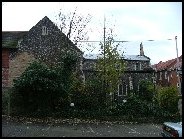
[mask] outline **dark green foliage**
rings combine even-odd
[[[63,67],[50,68],[42,63],[38,62],[33,62],[23,73],[18,79],[14,80],[14,87],[15,91],[13,94],[13,101],[19,110],[20,113],[43,116],[46,115],[50,115],[54,112],[67,109],[69,107],[70,101],[69,95],[72,82],[71,75],[72,75],[73,67],[75,67],[76,59],[75,59],[71,56],[66,56],[63,60]]]
[[[8,114],[8,104],[9,102],[8,103],[9,99],[10,95],[9,97],[10,91],[6,90],[7,91],[2,91],[2,114]]]
[[[147,119],[151,118],[155,118],[155,122],[162,122],[166,120],[167,118],[167,121],[177,121],[179,118],[179,114],[177,113],[172,113],[165,109],[159,106],[158,102],[151,102],[143,101],[139,96],[133,95],[135,96],[131,96],[128,98],[126,103],[124,103],[117,105],[116,109],[114,110],[112,115],[117,116],[123,117],[127,117],[130,121],[130,119],[134,120],[133,119],[147,118]]]
[[[76,92],[73,94],[73,100],[75,101],[76,107],[77,109],[88,110],[96,110],[100,109],[101,106],[102,108],[102,102],[100,100],[102,93],[102,86],[101,79],[100,81],[98,75],[94,74],[91,74],[87,80],[86,80],[85,84],[85,88],[80,85],[78,86],[84,89],[79,89],[82,91]]]
[[[178,99],[179,99],[178,95],[178,91],[176,87],[162,87],[161,89],[160,87],[157,93],[156,98],[158,102],[160,107],[172,113],[176,113],[178,110]]]
[[[142,81],[140,85],[140,91],[132,93],[127,99],[127,102],[122,104],[114,105],[116,107],[106,107],[105,102],[106,97],[102,91],[103,85],[101,78],[98,74],[94,73],[89,75],[89,78],[86,80],[85,85],[80,81],[79,77],[76,72],[72,72],[76,69],[73,68],[76,62],[75,56],[64,57],[62,67],[49,68],[45,65],[41,63],[37,62],[32,63],[18,79],[14,83],[14,89],[15,89],[11,95],[11,106],[12,114],[18,114],[36,116],[43,117],[47,116],[64,117],[92,118],[103,119],[108,119],[112,117],[123,120],[131,120],[146,117],[153,117],[159,120],[163,120],[168,119],[172,121],[176,120],[178,115],[177,110],[177,99],[175,91],[176,90],[172,88],[168,89],[162,89],[158,94],[153,97],[153,87],[150,82]],[[3,105],[7,105],[7,99],[4,99]],[[75,104],[74,107],[70,107],[71,102]],[[140,94],[142,90],[146,95]],[[174,100],[170,99],[174,97]],[[168,103],[172,101],[172,104]]]
[[[140,85],[139,88],[139,92],[138,93],[139,97],[143,100],[145,100],[149,102],[152,102],[154,94],[154,86],[152,82],[146,80],[142,80],[139,85]]]
[[[33,62],[18,79],[14,81],[14,85],[15,91],[14,98],[16,98],[16,104],[20,107],[21,107],[23,112],[32,113],[38,112],[43,113],[49,113],[50,111],[54,111],[55,108],[60,100],[61,96],[63,97],[67,94],[62,89],[63,84],[58,80],[60,80],[57,72],[38,62]]]

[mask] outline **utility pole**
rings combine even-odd
[[[177,64],[176,69],[176,70],[178,78],[179,88],[178,86],[179,94],[180,96],[181,94],[181,88],[180,90],[181,86],[180,79],[179,70],[178,65],[179,67],[179,61],[178,54],[177,41],[177,36],[175,36],[176,46],[177,60],[176,66]]]
[[[182,98],[181,85],[180,79],[179,68],[178,69],[179,63],[178,53],[177,42],[177,36],[175,36],[176,46],[177,60],[176,66],[177,64],[176,68],[176,72],[178,77],[178,85],[179,83],[178,90],[178,94],[179,98],[178,103],[178,108],[180,115],[180,120],[182,120]]]
[[[104,51],[104,76],[105,74],[105,28],[106,30],[105,25],[105,15],[104,17],[104,49],[103,47]]]
[[[105,70],[105,44],[106,46],[105,41],[105,28],[106,30],[105,25],[105,14],[104,16],[104,42],[103,46],[104,44],[103,50],[104,48],[104,64],[103,62],[104,66],[104,70],[103,68],[104,72],[103,70],[104,74],[103,85],[103,91],[105,99],[105,104],[106,102],[106,98],[105,85],[106,85],[105,78],[106,71]]]

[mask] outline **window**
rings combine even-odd
[[[18,47],[20,47],[20,45],[23,40],[24,39],[20,39],[19,41],[18,39]]]
[[[48,30],[46,26],[42,26],[42,35],[48,35]]]
[[[136,63],[134,68],[136,69],[134,70],[138,70],[139,69],[139,65],[140,64]]]
[[[123,87],[123,96],[127,96],[127,85],[124,84]]]
[[[142,70],[142,64],[140,62],[140,70]]]
[[[127,90],[128,88],[126,84],[126,86],[126,96],[127,94]]]
[[[129,78],[129,82],[130,90],[133,90],[132,78],[130,76]]]
[[[155,77],[152,77],[152,80],[153,84],[154,84],[156,80]]]
[[[168,83],[169,81],[169,75],[168,77]]]
[[[130,88],[130,90],[133,90],[133,85],[131,83]]]
[[[167,71],[165,71],[165,79],[167,79]]]
[[[122,84],[119,84],[118,87],[118,96],[122,96],[123,94],[122,93],[123,91]]]
[[[160,72],[160,79],[158,80],[162,80],[162,72]]]
[[[177,83],[177,88],[179,88],[179,83]]]

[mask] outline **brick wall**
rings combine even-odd
[[[10,60],[9,68],[10,66],[9,73],[9,80],[8,84],[11,88],[13,85],[13,79],[14,79],[20,76],[25,70],[29,65],[31,63],[35,60],[36,60],[33,55],[26,52],[21,52],[23,53],[18,53],[16,57],[14,59]]]
[[[2,49],[2,68],[9,68],[9,49]]]
[[[7,87],[8,83],[8,79],[9,67],[9,50],[7,49],[2,49],[2,87]]]

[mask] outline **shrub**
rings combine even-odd
[[[10,91],[11,90],[5,90],[7,91],[3,91],[2,94],[2,114],[3,114],[7,115],[8,113],[8,104],[10,100],[10,95],[9,97]]]
[[[23,73],[18,79],[14,80],[14,86],[15,92],[13,93],[15,105],[22,109],[22,113],[42,113],[47,114],[55,110],[55,108],[58,104],[58,102],[62,100],[62,104],[63,104],[67,101],[62,99],[67,97],[67,93],[63,90],[62,86],[64,85],[60,82],[60,77],[56,71],[49,68],[45,65],[39,62],[33,62]]]
[[[175,87],[163,87],[159,89],[156,97],[160,107],[172,113],[176,113],[178,110],[178,95],[177,88]]]
[[[140,83],[139,92],[138,93],[139,97],[143,100],[145,100],[149,102],[152,102],[153,98],[154,88],[154,86],[152,82],[146,80],[142,80]]]

